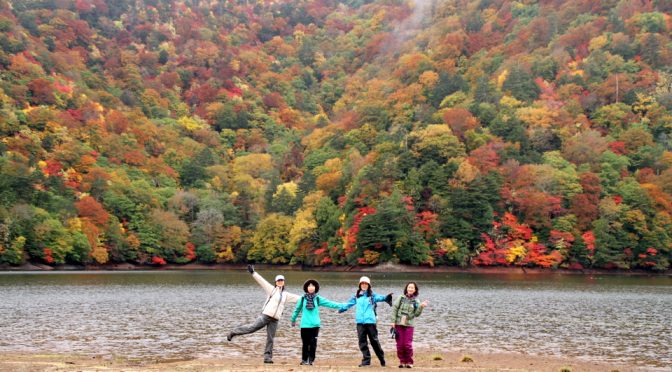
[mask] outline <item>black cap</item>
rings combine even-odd
[[[315,286],[315,293],[318,293],[319,291],[320,286],[318,282],[314,279],[309,279],[304,283],[303,288],[304,292],[308,293],[308,287],[311,283],[312,284]]]

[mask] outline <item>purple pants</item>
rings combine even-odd
[[[413,339],[414,327],[410,327],[398,325],[394,325],[398,335],[396,339],[397,355],[399,359],[401,364],[413,364],[413,349],[412,345]]]

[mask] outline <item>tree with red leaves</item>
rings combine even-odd
[[[78,214],[81,218],[89,220],[95,224],[100,227],[104,227],[107,223],[109,219],[109,214],[99,202],[90,196],[85,196],[75,203],[75,207],[77,208]]]
[[[563,256],[560,250],[554,250],[549,253],[546,246],[540,243],[530,227],[524,224],[520,224],[515,216],[507,212],[503,216],[501,222],[493,222],[493,228],[491,232],[483,235],[484,242],[480,248],[480,252],[471,262],[477,265],[492,266],[507,266],[512,265],[524,266],[555,267],[562,262]]]
[[[55,97],[54,92],[55,90],[53,84],[49,81],[43,78],[38,78],[28,83],[27,86],[30,93],[30,102],[37,105],[53,105],[57,103],[56,95]]]

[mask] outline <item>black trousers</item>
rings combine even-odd
[[[359,347],[363,355],[362,362],[363,365],[369,365],[371,361],[371,355],[368,346],[367,337],[371,344],[377,357],[382,365],[385,365],[384,353],[378,339],[378,333],[376,324],[357,324],[357,330],[359,343]]]
[[[313,362],[315,359],[317,343],[317,340],[320,328],[318,326],[313,328],[301,328],[302,350],[302,361]]]

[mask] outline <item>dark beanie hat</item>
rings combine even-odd
[[[304,283],[303,288],[304,292],[308,293],[308,287],[311,283],[312,284],[315,286],[315,293],[318,293],[319,291],[320,286],[318,282],[314,279],[309,279]]]

